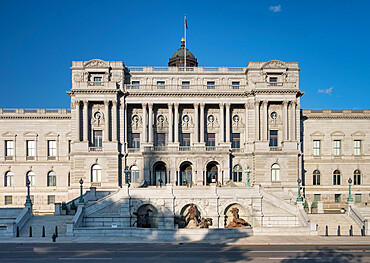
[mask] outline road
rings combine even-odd
[[[259,262],[270,263],[281,262],[285,263],[302,262],[338,262],[342,263],[353,262],[370,262],[370,245],[333,245],[327,246],[305,245],[238,245],[206,244],[196,243],[188,244],[87,244],[75,243],[71,244],[53,243],[48,244],[1,244],[0,249],[0,262],[4,263],[23,262],[87,262],[91,263],[98,262],[149,262],[153,263],[158,262],[192,263],[205,262]]]

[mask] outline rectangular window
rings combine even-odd
[[[215,89],[215,82],[213,81],[207,81],[207,89]]]
[[[157,81],[157,89],[165,89],[165,81]]]
[[[240,82],[232,82],[232,89],[239,89],[240,85]]]
[[[313,185],[320,185],[320,173],[315,173],[314,171],[313,176]]]
[[[319,202],[317,201],[321,201],[321,194],[314,194],[314,201]]]
[[[190,144],[190,133],[183,133],[182,135],[182,139],[181,146],[188,146],[189,148]]]
[[[270,139],[269,146],[272,147],[278,147],[278,131],[276,130],[270,130]]]
[[[5,205],[12,205],[12,196],[5,196]]]
[[[240,148],[240,133],[232,133],[232,148]]]
[[[94,77],[94,81],[93,85],[96,86],[101,86],[102,85],[101,81],[102,83],[102,77]]]
[[[27,142],[26,140],[27,148],[27,153],[26,151],[27,157],[34,157],[36,154],[36,144],[34,140],[28,140]]]
[[[131,136],[131,143],[130,148],[138,148],[136,149],[140,148],[140,134],[138,133],[132,133]]]
[[[48,143],[48,156],[51,157],[55,157],[57,155],[56,146],[56,141],[54,140],[49,140]]]
[[[14,141],[12,140],[8,140],[6,141],[5,142],[5,155],[8,156],[14,156]]]
[[[205,146],[215,146],[215,133],[207,133],[207,145]]]
[[[165,146],[166,144],[165,137],[165,133],[157,133],[157,146]]]
[[[54,204],[55,202],[55,195],[48,195],[48,205]]]
[[[190,82],[188,81],[182,81],[182,89],[190,89]]]
[[[140,81],[132,81],[132,89],[139,89],[140,87]]]
[[[361,194],[355,194],[355,203],[361,203]]]
[[[341,140],[334,140],[333,145],[334,143],[333,148],[333,149],[334,153],[333,151],[334,156],[340,156],[341,154]]]
[[[93,145],[95,147],[102,147],[102,139],[103,141],[102,134],[102,130],[94,130],[93,133],[94,140]]]
[[[335,194],[335,203],[340,203],[341,201],[341,194]]]
[[[314,140],[313,143],[313,155],[316,156],[320,156],[321,142],[320,140]]]
[[[277,86],[277,77],[270,77],[269,80],[269,85],[272,86]]]
[[[361,140],[354,140],[354,155],[358,156],[361,155]]]

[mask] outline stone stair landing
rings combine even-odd
[[[20,237],[29,237],[30,226],[32,226],[32,237],[42,237],[42,229],[45,225],[45,237],[50,238],[55,231],[55,226],[58,226],[58,236],[65,236],[66,230],[66,221],[72,221],[73,216],[67,215],[62,215],[58,216],[54,215],[34,215],[26,224],[23,228],[20,233]]]
[[[351,224],[353,228],[353,235],[361,235],[361,230],[359,226],[346,214],[308,214],[309,217],[311,221],[318,225],[317,230],[319,235],[325,235],[326,227],[327,224],[328,226],[328,232],[329,236],[336,236],[337,234],[338,225],[340,225],[340,230],[341,236],[349,236],[349,231]]]

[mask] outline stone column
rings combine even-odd
[[[88,137],[88,102],[89,101],[85,100],[83,102],[83,141],[86,142],[89,140]]]
[[[220,141],[221,143],[225,142],[225,138],[224,133],[225,129],[224,124],[224,103],[220,103],[219,108],[220,106]]]
[[[266,109],[268,109],[267,105],[268,107],[268,103],[267,101],[263,101],[263,116],[262,114],[263,118],[263,139],[261,140],[266,141],[268,141],[268,110]]]
[[[143,113],[142,114],[142,120],[143,124],[142,129],[142,139],[143,143],[146,143],[147,141],[147,110],[146,112],[147,108],[147,104],[145,103],[143,103],[142,106]]]
[[[287,141],[288,139],[288,101],[284,101],[283,104],[283,118],[284,134],[284,140]]]
[[[76,101],[75,103],[76,105],[76,139],[79,143],[80,139],[80,126],[81,128],[80,123],[80,101]]]
[[[249,124],[248,119],[249,107],[249,103],[246,103],[245,106],[245,122],[244,120],[245,124],[245,144],[247,144],[249,137],[248,126]]]
[[[206,142],[204,141],[205,129],[204,125],[205,111],[204,113],[205,109],[205,105],[206,104],[202,103],[200,105],[200,142],[202,143]]]
[[[112,141],[117,141],[117,101],[112,101]]]
[[[226,103],[225,105],[226,107],[226,141],[227,143],[230,142],[230,117],[231,119],[230,114],[230,103]]]
[[[291,136],[291,140],[295,141],[296,139],[296,103],[297,102],[293,101],[291,103],[291,131],[292,135]]]
[[[173,115],[172,117],[173,113],[173,103],[169,103],[168,105],[169,113],[168,119],[169,123],[169,130],[168,143],[172,143],[173,141]]]
[[[149,127],[148,136],[149,134],[148,138],[148,142],[150,143],[153,143],[153,103],[148,103],[148,129]]]
[[[196,103],[194,105],[194,131],[195,141],[193,142],[198,143],[199,141],[199,112],[198,114],[199,109],[199,105],[200,104]]]
[[[109,129],[110,131],[109,127],[110,125],[109,110],[109,101],[104,101],[105,111],[105,126],[104,139],[105,141],[109,141]]]
[[[174,106],[174,116],[175,114],[174,119],[174,141],[175,143],[179,143],[179,116],[178,111],[179,107],[179,103],[175,103]]]
[[[260,106],[260,102],[258,101],[256,101],[255,104],[255,140],[258,141],[260,140],[260,108],[259,110]]]

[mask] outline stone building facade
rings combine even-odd
[[[115,192],[130,185],[129,217],[143,205],[155,204],[158,210],[166,208],[168,213],[162,213],[163,222],[172,214],[183,213],[189,202],[196,203],[203,214],[217,221],[216,226],[223,226],[228,207],[233,204],[239,206],[242,214],[256,226],[271,225],[283,215],[286,224],[299,221],[292,207],[297,197],[297,179],[303,179],[303,193],[311,203],[314,199],[324,202],[324,208],[340,208],[346,202],[349,176],[354,180],[353,190],[357,202],[367,204],[370,182],[366,174],[370,167],[369,152],[370,110],[301,110],[301,91],[299,87],[299,63],[274,60],[266,62],[251,62],[245,67],[198,67],[196,58],[189,51],[187,61],[196,61],[190,66],[181,68],[181,57],[175,55],[182,52],[177,51],[170,60],[171,67],[126,67],[122,61],[72,61],[72,86],[68,93],[71,98],[71,109],[0,109],[0,173],[4,179],[0,184],[0,206],[21,206],[25,201],[27,175],[31,182],[31,192],[35,211],[53,211],[55,202],[74,200],[79,195],[80,179],[84,181],[84,190],[94,186],[99,191]],[[122,215],[123,205],[115,212]],[[319,172],[319,184],[315,170]],[[92,215],[97,211],[90,209]]]

